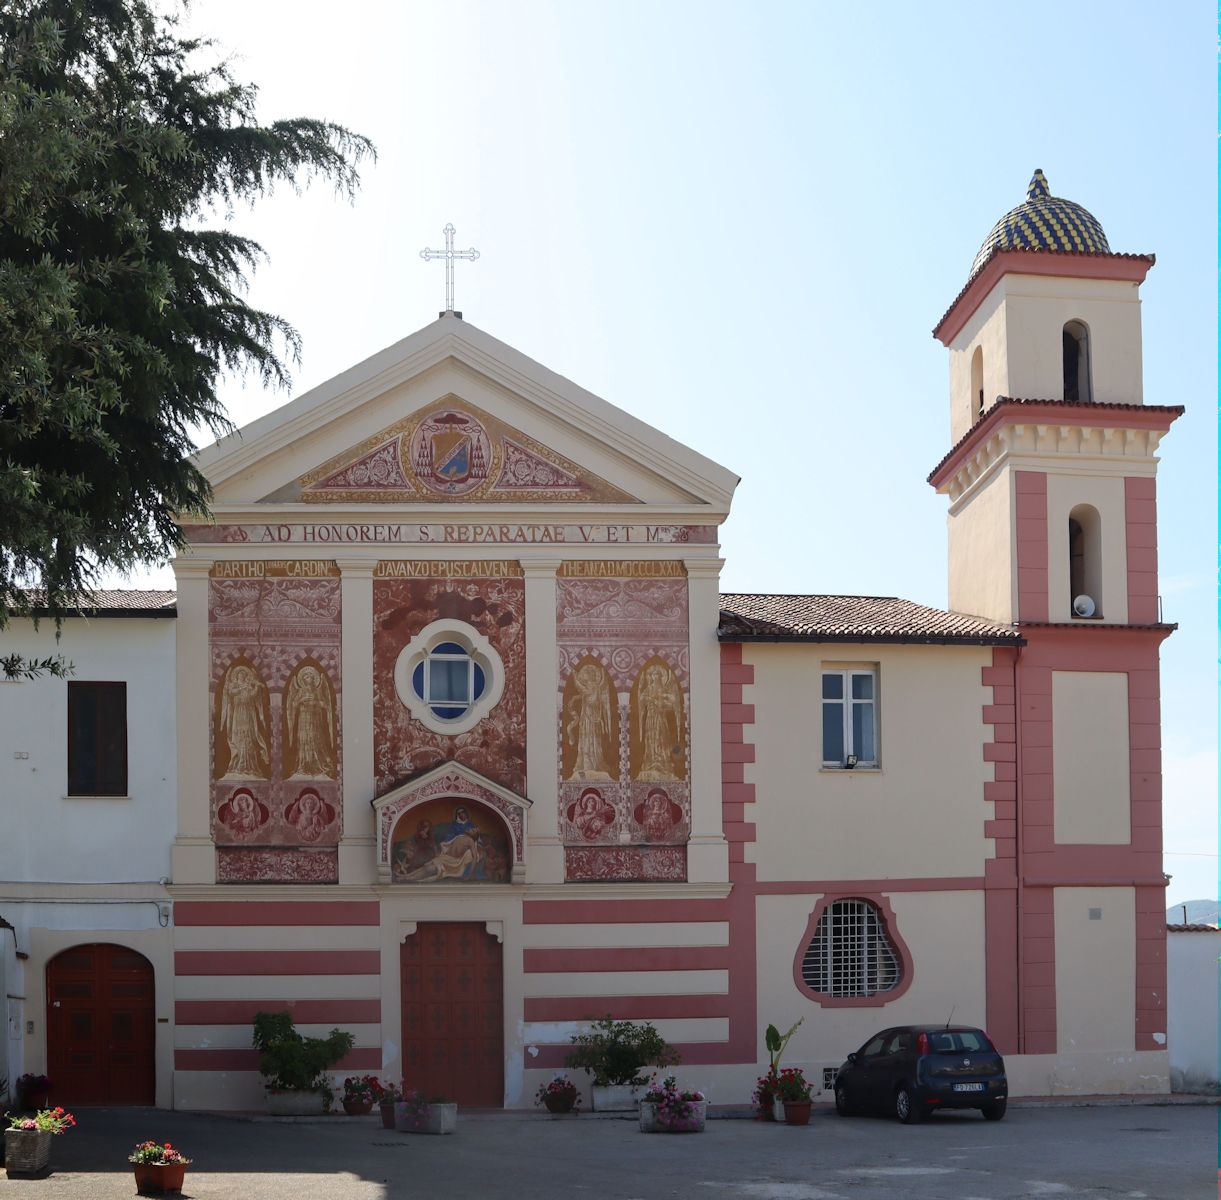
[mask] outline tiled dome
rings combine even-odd
[[[1046,178],[1041,170],[1036,169],[1028,187],[1026,202],[1010,211],[998,221],[975,257],[971,270],[973,276],[996,249],[1021,249],[1076,253],[1111,253],[1105,233],[1096,218],[1080,205],[1065,199],[1051,196]]]

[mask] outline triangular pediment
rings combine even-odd
[[[508,504],[558,502],[581,503],[639,503],[636,498],[468,401],[452,395],[417,412],[298,478],[292,487],[266,499],[296,498],[315,503],[473,503]]]
[[[727,512],[737,478],[730,472],[457,317],[448,315],[198,453],[195,461],[213,485],[216,520],[275,520],[274,510],[326,505],[334,512],[394,504],[411,508],[464,506],[502,513],[513,506],[536,511],[541,504],[581,513],[601,509],[620,512],[622,519],[696,520],[717,525]]]

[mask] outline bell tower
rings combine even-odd
[[[1157,578],[1156,450],[1182,407],[1143,402],[1139,288],[1155,261],[1153,256],[1112,252],[1101,223],[1081,205],[1052,195],[1044,173],[1035,170],[1025,201],[999,219],[974,259],[966,284],[933,332],[949,351],[951,448],[928,479],[948,500],[949,608],[1015,625],[1024,638],[1019,648],[997,650],[984,674],[985,759],[994,763],[994,779],[985,784],[985,837],[993,838],[986,895],[988,1026],[1006,1053],[1053,1055],[1066,1046],[1097,1052],[1098,1087],[1125,1052],[1140,1058],[1151,1079],[1167,1078],[1158,646],[1175,627],[1161,623]]]
[[[1156,559],[1155,484],[1157,445],[1181,408],[1143,404],[1139,287],[1155,260],[1153,256],[1113,253],[1098,219],[1078,204],[1052,195],[1042,170],[1034,173],[1024,202],[999,220],[976,255],[967,283],[933,333],[949,349],[951,449],[929,479],[949,500],[949,607],[1007,622],[1145,624],[1158,622]]]

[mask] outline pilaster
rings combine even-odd
[[[728,845],[723,834],[720,759],[721,714],[720,709],[720,649],[718,637],[721,558],[685,558],[688,581],[689,628],[692,831],[688,849],[688,882],[714,882],[728,879]]]
[[[378,558],[345,558],[338,561],[341,573],[341,660],[343,683],[341,696],[343,833],[339,847],[339,884],[373,883],[376,879],[374,815],[370,804],[375,795],[373,748],[373,577]]]
[[[173,562],[177,594],[176,647],[177,774],[177,834],[171,852],[171,877],[175,883],[215,883],[215,848],[211,837],[209,787],[210,776],[209,743],[210,714],[208,613],[210,561],[177,558]]]
[[[525,580],[526,654],[527,797],[533,803],[527,817],[527,870],[530,883],[562,883],[564,879],[563,847],[559,833],[558,804],[558,747],[556,616],[557,591],[556,574],[561,562],[559,558],[521,560]]]

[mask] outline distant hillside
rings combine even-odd
[[[1184,922],[1184,905],[1179,903],[1166,909],[1167,923],[1172,924],[1217,924],[1221,915],[1221,902],[1208,899],[1201,899],[1186,902],[1186,922]]]

